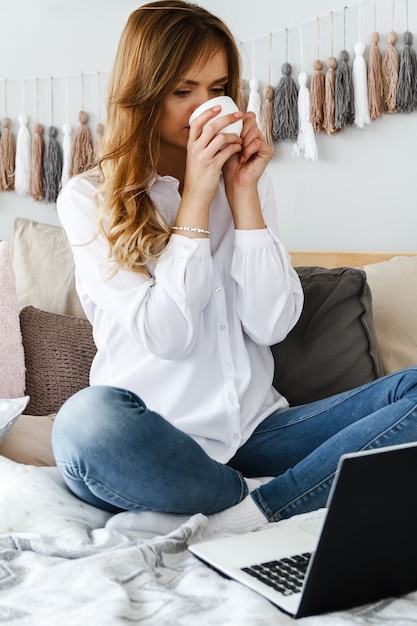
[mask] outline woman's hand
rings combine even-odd
[[[243,140],[233,133],[222,133],[222,129],[244,116],[241,112],[233,113],[212,120],[221,110],[221,106],[216,106],[206,111],[196,118],[190,126],[189,138],[187,148],[186,169],[184,183],[184,195],[194,194],[201,200],[210,204],[217,190],[221,174],[225,163],[234,155],[237,159],[242,150]]]
[[[245,114],[243,118],[243,129],[241,134],[242,144],[242,149],[240,153],[232,155],[224,165],[223,170],[226,192],[232,212],[236,228],[245,229],[253,229],[264,228],[265,224],[262,215],[257,187],[258,180],[273,156],[274,152],[264,139],[263,135],[256,122],[256,115],[251,112]]]
[[[242,144],[242,151],[226,162],[223,170],[227,187],[242,186],[247,187],[258,181],[262,173],[273,156],[273,151],[264,139],[263,135],[256,122],[256,117],[254,113],[250,112],[243,115],[243,129],[241,134]]]

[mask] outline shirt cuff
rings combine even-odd
[[[161,255],[161,259],[165,256],[170,256],[177,254],[190,258],[199,256],[204,257],[210,254],[210,239],[205,237],[197,238],[190,238],[176,234],[172,234],[165,249]]]
[[[250,230],[235,230],[235,245],[243,247],[252,246],[261,246],[273,243],[271,242],[278,243],[279,240],[268,227],[262,229]]]

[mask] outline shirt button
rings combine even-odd
[[[235,433],[233,436],[234,441],[235,440],[238,440],[239,439],[239,435]]]
[[[216,292],[214,293],[219,293],[221,291],[221,287],[220,286],[216,286],[214,290]]]
[[[225,367],[226,370],[231,370],[232,366],[230,363],[226,363],[224,367]]]
[[[222,331],[226,330],[226,325],[221,325],[220,324],[219,329]]]

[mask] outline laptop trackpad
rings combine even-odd
[[[314,536],[315,537],[319,537],[321,530],[323,526],[327,510],[323,509],[319,511],[321,514],[305,520],[300,522],[298,526],[300,529]]]

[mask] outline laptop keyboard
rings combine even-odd
[[[286,596],[300,592],[311,555],[311,553],[305,553],[297,555],[246,567],[241,570],[256,578]]]

